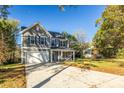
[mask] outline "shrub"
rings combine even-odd
[[[124,67],[124,62],[120,62],[119,66],[122,67]]]
[[[124,58],[124,48],[122,49],[120,49],[117,54],[116,57],[119,58]]]

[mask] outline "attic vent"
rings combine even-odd
[[[37,25],[36,30],[36,31],[40,31],[40,29]]]

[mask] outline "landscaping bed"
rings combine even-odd
[[[26,87],[26,83],[25,70],[25,66],[21,64],[17,63],[18,64],[14,64],[2,65],[0,67],[0,88],[25,88]]]
[[[88,69],[98,71],[104,72],[108,73],[115,74],[119,75],[124,76],[124,59],[99,59],[95,60],[89,59],[78,59],[74,61],[67,61],[63,63],[66,65],[68,65],[78,67],[84,69]]]

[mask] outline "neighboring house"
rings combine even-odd
[[[58,32],[47,31],[47,30],[42,27],[44,26],[42,26],[38,23],[37,23],[32,26],[24,29],[23,31],[22,29],[22,58],[23,58],[22,62],[25,63],[34,63],[38,64],[36,63],[51,62],[58,62],[66,60],[74,60],[75,58],[75,52],[74,50],[69,48],[69,40],[60,33]]]
[[[98,58],[104,58],[103,55],[98,52],[96,48],[93,47],[95,46],[91,46],[91,47],[84,50],[83,53],[84,57],[87,58],[95,58],[93,57]]]
[[[92,48],[88,48],[84,50],[83,53],[84,57],[87,58],[92,58],[93,54],[93,49]]]

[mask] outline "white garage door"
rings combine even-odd
[[[49,62],[49,52],[47,51],[40,51],[38,52],[28,52],[27,55],[27,63],[34,64],[42,63]]]

